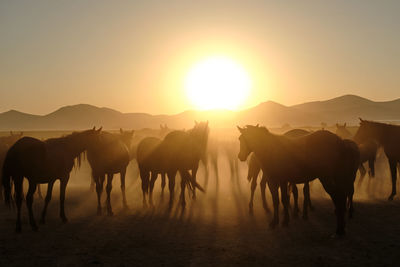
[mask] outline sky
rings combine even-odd
[[[269,100],[289,105],[316,100],[323,100],[346,94],[355,94],[378,101],[391,100],[400,96],[400,1],[346,0],[342,1],[186,1],[48,1],[0,1],[0,112],[12,109],[35,114],[46,114],[62,106],[83,103],[113,108],[123,112],[145,112],[153,114],[172,114],[193,108],[185,93],[184,85],[185,76],[193,65],[205,58],[215,55],[223,55],[241,64],[253,81],[251,93],[239,108],[247,108]]]

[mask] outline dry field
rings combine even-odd
[[[14,234],[15,218],[15,211],[8,209],[0,202],[0,266],[75,266],[79,265],[108,266],[196,266],[213,265],[232,266],[236,265],[249,266],[261,265],[332,266],[397,266],[400,259],[400,200],[397,196],[393,202],[386,201],[389,191],[390,181],[387,164],[382,158],[377,164],[377,177],[369,183],[367,177],[362,186],[356,188],[355,199],[355,217],[347,224],[347,235],[343,238],[332,238],[335,228],[335,220],[332,203],[321,189],[319,181],[313,181],[311,189],[311,196],[316,210],[310,214],[308,222],[300,218],[291,220],[289,227],[270,230],[267,226],[272,214],[263,212],[258,187],[256,192],[254,216],[248,214],[249,186],[246,179],[246,164],[240,163],[239,180],[231,180],[227,161],[223,157],[219,160],[220,188],[216,190],[215,176],[211,175],[206,194],[199,194],[196,201],[189,200],[185,211],[177,206],[169,213],[167,210],[168,189],[162,202],[160,195],[160,181],[156,182],[155,196],[156,204],[154,208],[142,209],[140,184],[135,163],[130,164],[127,176],[127,191],[129,210],[122,210],[118,176],[114,178],[112,197],[114,216],[96,216],[96,193],[89,191],[90,177],[90,168],[85,164],[78,170],[73,170],[67,191],[66,212],[70,222],[63,225],[58,217],[58,189],[56,184],[45,225],[40,225],[39,232],[32,232],[29,226],[26,208],[23,208],[23,230],[21,234]],[[37,220],[44,202],[36,196],[34,205]],[[42,133],[43,139],[56,133]],[[199,179],[202,184],[203,170],[200,170]],[[268,197],[269,205],[273,202]],[[41,189],[45,193],[45,185]]]

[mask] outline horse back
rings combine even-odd
[[[42,171],[42,166],[43,168],[46,156],[46,148],[45,143],[37,139],[30,137],[23,137],[16,142],[8,151],[4,163],[4,170],[13,174],[29,177],[27,176],[36,176],[36,174]]]

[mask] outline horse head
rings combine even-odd
[[[121,127],[120,130],[120,137],[122,142],[129,148],[131,147],[131,144],[134,133],[134,130],[130,131],[124,131]]]
[[[261,127],[257,124],[256,126],[248,125],[242,128],[238,126],[237,127],[239,131],[242,134],[239,136],[240,146],[240,150],[238,156],[238,157],[241,161],[245,161],[253,150],[253,146],[252,144],[258,140],[261,133],[262,134],[269,133],[269,132],[265,127]]]

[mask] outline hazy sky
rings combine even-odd
[[[356,94],[375,100],[387,100],[400,97],[400,1],[233,1],[52,1],[0,1],[0,111],[15,109],[30,113],[45,114],[63,105],[82,103],[111,107],[124,112],[175,113],[192,108],[184,93],[183,82],[189,67],[209,55],[224,55],[242,64],[254,81],[251,96],[242,107],[249,107],[267,100],[272,100],[288,105],[314,100],[321,100],[345,94]]]

